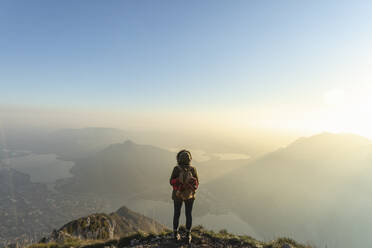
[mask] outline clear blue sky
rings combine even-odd
[[[371,53],[372,1],[216,1],[178,1],[146,0],[120,1],[64,0],[26,1],[4,0],[0,4],[0,104],[6,105],[90,107],[125,108],[129,107],[160,108],[195,106],[230,106],[258,104],[262,102],[286,100],[296,102],[299,92],[305,96],[309,92],[321,91],[340,87],[338,77],[357,62],[366,60]]]

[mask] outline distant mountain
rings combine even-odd
[[[69,222],[58,230],[54,230],[49,237],[43,238],[43,242],[52,242],[50,241],[62,242],[72,238],[77,238],[85,240],[104,240],[116,238],[129,235],[137,232],[152,233],[156,234],[167,230],[165,226],[149,218],[132,211],[125,207],[123,207],[113,213],[109,214],[100,213],[94,214]]]
[[[372,142],[362,137],[348,134],[336,134],[325,133],[311,137],[299,139],[287,147],[261,157],[242,167],[216,180],[209,182],[205,187],[216,196],[224,200],[229,206],[254,228],[259,235],[283,235],[290,234],[299,241],[317,240],[317,244],[328,244],[328,247],[368,247],[372,245],[372,239],[367,231],[370,224],[370,219],[366,219],[372,206],[370,199],[372,192]],[[347,233],[347,237],[342,235]]]
[[[275,158],[275,156],[285,156],[289,157],[293,159],[295,158],[300,160],[309,159],[323,159],[327,160],[332,159],[338,159],[340,155],[344,156],[348,155],[353,156],[359,156],[363,151],[368,150],[372,147],[372,142],[368,139],[357,135],[349,134],[341,134],[323,133],[317,135],[305,138],[305,137],[299,139],[294,142],[285,148],[281,149],[276,152],[269,154]]]
[[[84,192],[115,193],[125,194],[128,196],[140,194],[145,195],[153,194],[158,200],[161,193],[161,200],[169,199],[169,178],[174,166],[176,166],[176,152],[172,152],[168,150],[149,145],[137,144],[130,140],[127,140],[123,143],[113,144],[91,156],[81,159],[75,159],[75,165],[71,172],[75,178],[59,182],[58,188],[65,191],[74,192]],[[220,160],[214,159],[202,162],[192,161],[202,179],[202,183],[219,177],[248,163],[250,159],[228,160]],[[156,193],[157,190],[162,191]]]
[[[139,145],[129,140],[123,143],[111,145],[105,149],[87,158],[75,160],[75,165],[71,172],[74,176],[72,179],[59,182],[58,189],[68,192],[94,192],[100,194],[120,194],[129,197],[144,191],[150,190],[163,184],[168,184],[170,174],[175,162],[175,154],[163,149],[148,145]]]

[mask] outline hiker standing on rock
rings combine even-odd
[[[187,242],[190,243],[191,241],[192,212],[193,205],[195,198],[195,193],[198,187],[199,183],[198,175],[195,167],[190,165],[192,158],[191,153],[186,150],[180,150],[177,155],[177,161],[178,165],[174,167],[170,179],[170,183],[173,188],[172,197],[174,204],[174,209],[173,226],[174,236],[175,240],[180,241],[180,236],[178,232],[179,220],[181,211],[182,203],[185,202],[185,208],[187,237]]]

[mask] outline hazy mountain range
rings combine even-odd
[[[266,239],[282,236],[287,236],[303,242],[309,241],[319,245],[331,247],[364,247],[372,244],[368,234],[368,228],[372,221],[369,215],[372,203],[369,196],[372,192],[371,176],[372,144],[370,140],[355,135],[324,133],[316,136],[301,138],[287,146],[270,153],[250,159],[222,160],[215,157],[205,162],[193,161],[193,165],[198,169],[201,184],[197,194],[197,200],[194,213],[196,220],[210,214],[233,213],[250,226],[249,231]],[[52,223],[36,230],[47,231],[75,217],[89,215],[88,206],[94,209],[111,209],[126,204],[161,210],[161,212],[150,216],[169,226],[172,212],[170,194],[169,176],[175,164],[175,152],[149,145],[141,145],[127,139],[125,133],[98,129],[84,129],[80,132],[76,130],[56,132],[48,142],[50,151],[45,146],[43,152],[53,152],[76,163],[71,171],[73,178],[58,180],[55,192],[46,191],[42,183],[28,188],[39,187],[47,197],[34,205],[34,200],[26,198],[32,197],[33,193],[26,197],[18,189],[20,181],[7,181],[15,190],[1,190],[1,199],[9,199],[1,204],[3,223],[15,223],[26,210],[32,208],[44,208],[41,223]],[[15,235],[21,235],[26,229],[38,225],[30,220],[25,229],[19,228]],[[41,152],[41,144],[36,144],[34,150],[30,142],[27,151]],[[17,217],[11,214],[16,205],[18,210]],[[32,184],[24,175],[24,185]],[[43,204],[46,199],[52,199],[54,203]],[[4,235],[10,230],[2,225]],[[82,207],[73,209],[73,202]],[[95,131],[106,133],[94,136]],[[12,195],[15,195],[21,199],[12,200]],[[23,207],[19,206],[22,201],[26,202]],[[57,221],[53,222],[56,216],[61,216]],[[78,201],[85,202],[82,206]]]
[[[248,135],[244,142],[240,142],[238,138],[229,139],[229,136],[223,135],[211,135],[207,133],[200,133],[176,132],[173,130],[157,131],[125,130],[114,128],[95,127],[79,128],[54,129],[36,128],[17,128],[2,126],[0,132],[0,149],[19,150],[31,151],[35,153],[53,153],[65,159],[70,159],[83,158],[105,148],[110,144],[121,143],[128,139],[134,140],[138,143],[145,144],[151,144],[158,147],[175,148],[180,148],[187,147],[194,150],[195,158],[198,152],[201,152],[209,157],[214,157],[213,153],[234,153],[247,155],[252,157],[269,152],[283,144],[286,144],[297,137],[293,135],[258,133],[256,132]]]
[[[363,247],[370,246],[372,242],[367,230],[372,220],[369,215],[371,204],[370,196],[372,192],[371,174],[372,156],[372,143],[367,139],[353,135],[337,135],[325,133],[307,138],[302,138],[287,147],[266,155],[214,181],[210,182],[205,186],[214,194],[218,195],[242,218],[253,226],[257,232],[265,237],[270,237],[274,235],[289,235],[303,241],[312,240],[325,244],[329,247]]]
[[[175,154],[166,150],[148,145],[138,145],[129,140],[123,143],[111,145],[105,149],[93,155],[83,159],[76,160],[75,165],[71,171],[74,176],[71,180],[67,180],[59,185],[58,188],[65,191],[95,192],[99,194],[120,194],[130,196],[160,186],[167,181],[171,170],[175,160]]]

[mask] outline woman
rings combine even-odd
[[[195,198],[195,193],[198,187],[199,183],[198,175],[195,167],[190,165],[192,158],[191,153],[186,150],[181,150],[177,155],[177,161],[178,165],[174,167],[170,179],[170,183],[173,187],[172,198],[174,202],[174,210],[173,225],[174,237],[176,241],[180,240],[180,236],[178,232],[179,220],[181,211],[182,203],[185,202],[186,227],[187,233],[186,237],[189,244],[191,241],[192,211],[193,205]]]

